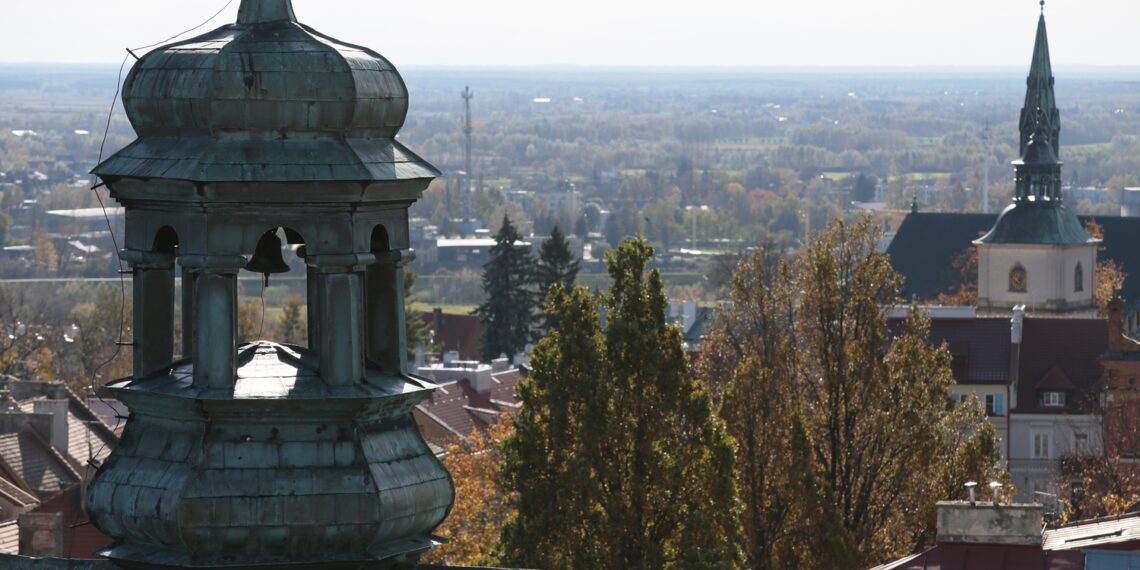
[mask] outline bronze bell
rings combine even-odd
[[[283,259],[282,254],[282,243],[275,230],[271,230],[263,235],[259,240],[254,254],[244,268],[249,271],[264,274],[266,284],[270,274],[285,273],[290,269]]]

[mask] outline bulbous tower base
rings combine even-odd
[[[121,443],[90,484],[87,504],[92,522],[118,542],[102,553],[124,567],[257,568],[261,567],[382,568],[413,565],[421,553],[437,543],[430,533],[446,517],[455,494],[452,481],[416,429],[410,410],[435,388],[430,383],[368,367],[365,378],[354,384],[334,387],[320,378],[318,357],[299,347],[260,342],[240,347],[236,381],[231,388],[201,388],[193,383],[193,362],[183,360],[141,379],[120,380],[108,387],[132,410]]]

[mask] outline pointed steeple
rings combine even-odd
[[[1054,87],[1054,78],[1052,73],[1045,19],[1043,12],[1044,2],[1041,2],[1042,10],[1038,23],[1030,70],[1028,75],[1026,96],[1020,119],[1020,154],[1024,156],[1031,137],[1040,129],[1046,137],[1059,157],[1060,116],[1055,104]]]
[[[1060,131],[1060,115],[1055,103],[1054,84],[1042,1],[1042,12],[1039,18],[1030,70],[1028,75],[1025,102],[1020,114],[1020,159],[1014,162],[1016,173],[1014,202],[1044,202],[1060,204],[1063,199],[1061,188],[1061,170],[1059,137]]]

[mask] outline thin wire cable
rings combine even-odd
[[[97,379],[101,370],[116,360],[121,352],[126,321],[126,282],[122,259],[118,256],[119,248],[117,239],[104,202],[99,192],[98,177],[92,172],[92,190],[96,197],[104,216],[110,235],[118,268],[120,283],[120,312],[119,327],[115,349],[111,356],[92,371],[90,385],[93,395],[103,404],[114,410],[114,407],[109,405],[98,390]],[[140,51],[168,43],[204,27],[224,12],[234,1],[228,0],[221,8],[206,20],[195,26],[156,43],[127,50],[120,65],[117,75],[115,92],[109,108],[96,164],[102,163],[115,108],[122,90],[122,75],[129,57],[135,55],[134,51]],[[116,411],[115,415],[116,421],[112,429],[116,432],[123,418]],[[103,446],[90,458],[95,459],[106,447],[105,440]]]
[[[224,12],[233,2],[233,0],[228,0],[224,6],[206,20],[194,27],[186,30],[168,38],[155,43],[140,47],[134,48],[135,51],[147,49],[168,43],[205,26]]]
[[[261,305],[261,320],[258,334],[256,340],[259,341],[263,339],[265,319],[266,309],[266,304],[265,297],[268,279],[268,275],[261,281],[262,285],[261,290],[261,297],[260,301]]]

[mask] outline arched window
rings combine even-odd
[[[1027,271],[1019,262],[1010,270],[1009,277],[1009,292],[1027,292]]]
[[[1080,262],[1078,262],[1075,268],[1074,273],[1074,292],[1082,292],[1084,288],[1083,281],[1083,270],[1082,266]]]

